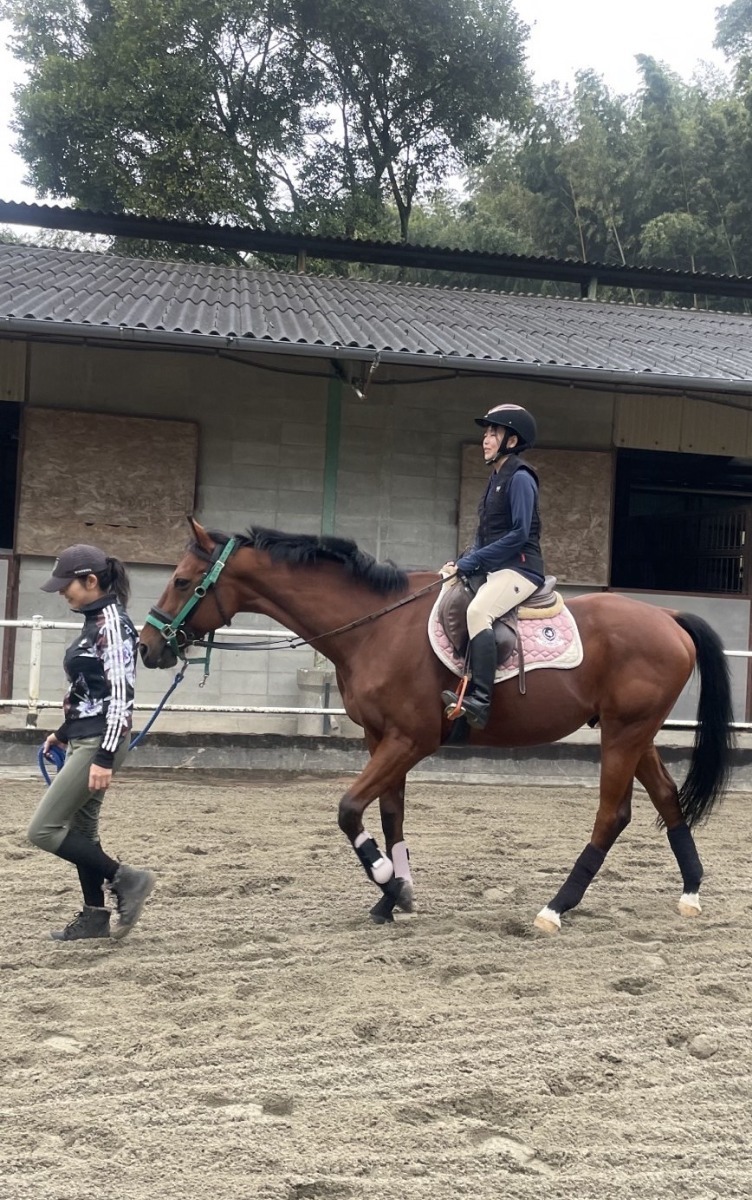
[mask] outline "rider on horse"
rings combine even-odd
[[[478,508],[479,521],[474,546],[455,563],[446,563],[441,572],[470,578],[475,595],[467,610],[471,680],[460,706],[460,712],[474,728],[483,729],[488,722],[497,664],[497,651],[493,625],[496,620],[525,601],[544,583],[545,571],[540,544],[541,524],[538,503],[538,478],[534,471],[519,459],[520,452],[534,445],[537,433],[534,417],[522,407],[512,404],[503,404],[494,407],[475,422],[485,430],[482,443],[485,464],[494,468]],[[457,709],[457,697],[453,691],[442,692],[442,698],[447,708]]]

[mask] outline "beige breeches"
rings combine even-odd
[[[469,633],[471,638],[493,625],[494,621],[530,597],[540,585],[511,569],[503,569],[489,574],[485,583],[471,602],[467,611],[467,621]]]

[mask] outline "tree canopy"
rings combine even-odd
[[[551,86],[533,93],[525,64],[526,29],[507,0],[266,0],[0,0],[0,13],[13,20],[15,51],[28,67],[28,79],[18,90],[16,127],[31,181],[42,194],[100,210],[244,224],[262,228],[429,243],[489,251],[663,266],[699,271],[752,275],[752,0],[732,0],[717,9],[716,43],[729,61],[729,73],[703,71],[688,84],[647,53],[638,57],[640,85],[632,96],[616,95],[594,69],[580,72],[572,89]],[[467,275],[451,282],[520,287],[524,285]],[[336,269],[389,275],[389,268],[341,267]],[[423,270],[416,278],[448,281]]]
[[[268,229],[301,227],[350,233],[373,232],[396,210],[399,235],[406,240],[415,198],[447,175],[483,158],[492,121],[521,126],[530,89],[524,65],[524,28],[507,0],[313,0],[43,0],[6,0],[1,11],[14,22],[16,54],[29,66],[28,81],[18,90],[16,127],[31,179],[40,192],[103,211],[138,211],[147,215],[243,222]]]

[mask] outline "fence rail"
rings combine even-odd
[[[36,615],[29,619],[0,619],[0,628],[30,629],[31,633],[29,655],[28,694],[23,698],[0,699],[0,709],[26,709],[26,727],[36,727],[38,714],[43,709],[60,709],[60,700],[48,701],[40,699],[43,638],[45,629],[80,630],[80,622],[53,621]],[[338,707],[197,705],[173,703],[164,706],[164,713],[239,714],[279,716],[285,715],[298,716],[314,715],[324,717],[346,716],[345,708]],[[223,637],[243,639],[268,639],[282,636],[278,630],[233,629],[229,627],[223,627],[216,632]],[[134,711],[153,711],[155,703],[135,702]],[[135,626],[140,633],[141,626]]]
[[[29,656],[28,695],[24,698],[0,699],[0,709],[26,709],[26,727],[36,727],[39,710],[60,708],[60,700],[48,701],[40,699],[43,634],[48,629],[80,630],[80,623],[47,620],[37,614],[28,619],[0,619],[0,628],[31,629]],[[312,715],[326,717],[346,716],[346,710],[341,707],[194,705],[177,703],[165,705],[163,713],[240,714],[280,716],[284,715],[299,716]],[[216,632],[224,638],[267,639],[281,636],[279,630],[234,629],[223,627]],[[694,720],[668,719],[662,727],[672,729],[694,729],[698,723]],[[725,650],[728,658],[752,658],[752,650]],[[742,732],[752,730],[752,722],[734,722],[731,727]],[[156,704],[135,702],[134,711],[152,711]]]

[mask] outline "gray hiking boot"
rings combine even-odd
[[[110,935],[115,939],[122,939],[127,935],[139,919],[145,903],[156,883],[156,876],[152,871],[136,869],[121,863],[110,885],[110,889],[116,901],[118,916],[118,920]]]
[[[63,930],[50,932],[51,939],[58,941],[65,941],[98,938],[110,938],[110,912],[107,908],[84,905],[83,909],[67,924]]]

